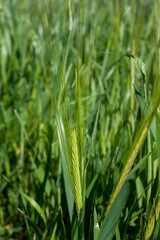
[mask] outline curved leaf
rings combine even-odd
[[[43,220],[46,226],[46,218],[44,212],[38,203],[32,198],[24,193],[25,192],[19,191],[20,194],[34,207],[39,214]]]

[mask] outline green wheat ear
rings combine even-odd
[[[151,219],[150,219],[146,228],[145,235],[145,240],[149,240],[153,232],[155,224],[155,215],[153,215]]]
[[[80,177],[79,163],[78,152],[77,140],[76,136],[76,132],[74,129],[71,133],[71,150],[72,168],[73,181],[74,195],[75,202],[76,204],[77,212],[81,212],[80,211],[82,207],[82,193]]]
[[[149,219],[148,223],[146,227],[145,234],[145,240],[149,240],[153,232],[155,225],[155,224],[159,217],[160,209],[160,199],[159,199],[156,205],[156,207],[154,211]]]

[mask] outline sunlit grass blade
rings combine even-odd
[[[20,193],[33,207],[34,207],[39,214],[43,220],[46,225],[46,218],[44,212],[38,203],[32,198],[23,192],[21,190]]]

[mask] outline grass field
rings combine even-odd
[[[58,0],[20,0],[0,0],[0,7],[0,240],[20,240],[24,239],[39,240],[71,240],[133,240],[156,240],[160,239],[160,111],[159,107],[160,99],[160,0],[154,0]]]

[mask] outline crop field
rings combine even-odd
[[[160,240],[160,81],[160,0],[28,0],[0,0],[0,7],[0,240],[133,240]]]

